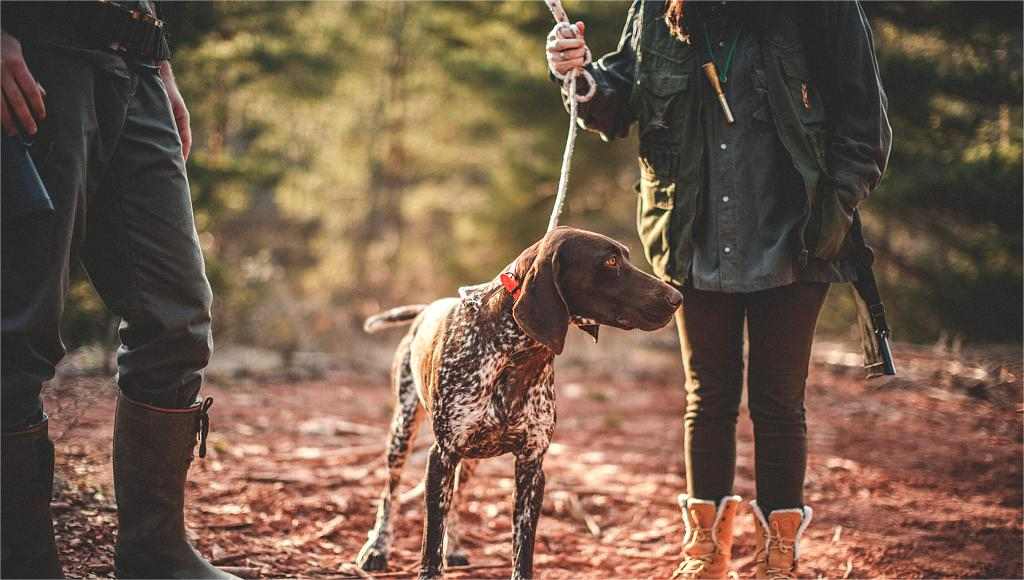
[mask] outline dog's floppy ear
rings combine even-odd
[[[518,267],[527,271],[520,278],[522,282],[522,293],[513,309],[513,316],[518,325],[532,338],[543,344],[557,355],[562,353],[569,322],[569,313],[559,285],[558,255],[562,240],[557,238],[553,239],[548,236],[520,255]]]
[[[600,324],[579,324],[578,328],[590,335],[593,339],[595,343],[598,343]]]

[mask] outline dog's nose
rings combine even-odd
[[[682,302],[683,298],[680,292],[673,289],[668,296],[668,301],[670,305],[674,308],[678,308]]]

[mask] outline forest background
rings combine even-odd
[[[442,3],[160,2],[172,43],[174,68],[191,113],[195,141],[188,165],[197,223],[215,295],[215,336],[219,344],[239,344],[277,351],[287,360],[300,351],[356,358],[362,318],[384,308],[453,294],[458,286],[488,280],[543,232],[555,191],[567,124],[556,86],[548,79],[542,47],[552,19],[540,1]],[[1022,3],[889,2],[864,4],[873,28],[894,134],[894,147],[887,176],[865,205],[865,231],[877,254],[877,270],[897,340],[922,343],[1020,343],[1022,330]],[[579,137],[564,223],[599,231],[626,242],[641,257],[635,231],[636,134],[609,145],[590,133]],[[74,284],[65,337],[70,346],[114,342],[116,324],[79,274]],[[628,4],[621,2],[566,2],[571,17],[586,21],[588,42],[597,56],[615,48]],[[841,340],[855,338],[853,305],[848,291],[833,291],[818,331]]]

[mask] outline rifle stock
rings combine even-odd
[[[859,211],[855,210],[850,236],[855,248],[854,260],[857,272],[857,280],[853,283],[858,310],[858,317],[861,328],[863,346],[865,354],[865,367],[868,378],[897,375],[890,340],[891,332],[886,320],[885,309],[880,296],[873,270],[874,253],[864,240]]]

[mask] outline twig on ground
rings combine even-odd
[[[297,546],[301,546],[313,541],[319,540],[328,537],[337,531],[347,519],[345,515],[337,515],[326,523],[315,533],[300,539],[294,544]]]
[[[400,495],[399,500],[399,505],[403,505],[420,497],[425,493],[425,480],[421,480],[416,486]]]
[[[219,566],[232,563],[250,556],[254,554],[250,552],[236,552],[238,553],[227,554],[218,558],[210,559],[211,564]]]
[[[313,484],[319,482],[312,474],[304,472],[292,473],[264,472],[251,472],[244,475],[243,479],[254,482],[263,483]]]
[[[250,567],[232,566],[221,566],[220,569],[225,572],[243,578],[260,578],[263,572],[259,569]]]
[[[205,524],[204,527],[208,529],[221,529],[225,530],[230,529],[239,529],[249,527],[253,525],[252,521],[241,521],[216,522]]]
[[[628,538],[633,542],[644,543],[659,540],[664,540],[682,529],[682,525],[670,525],[670,526],[654,529],[649,531],[632,533]]]
[[[566,506],[570,514],[575,518],[583,523],[590,534],[596,538],[600,538],[601,534],[601,529],[594,518],[584,510],[578,496],[574,492],[567,494],[567,502]]]

